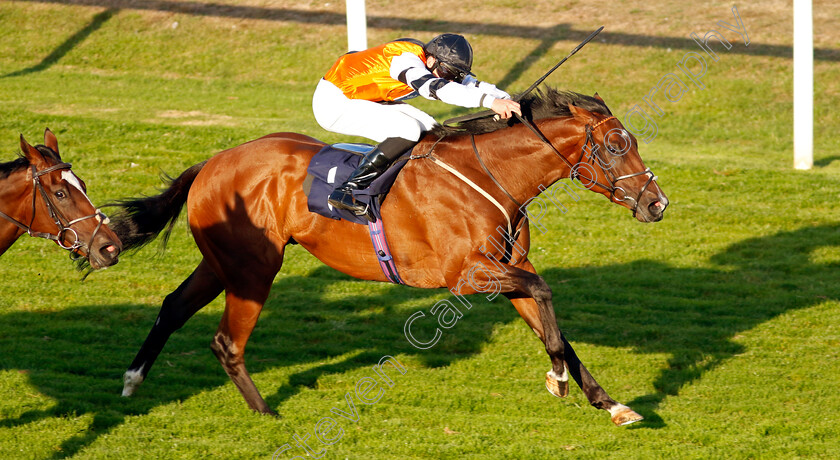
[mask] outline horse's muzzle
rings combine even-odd
[[[650,200],[650,202],[643,206],[641,203],[636,213],[636,218],[641,222],[651,223],[660,221],[663,219],[665,210],[669,204],[669,199],[662,194],[655,199]]]
[[[104,241],[98,242],[92,245],[92,247],[88,253],[88,261],[93,269],[99,269],[109,267],[116,264],[118,261],[118,257],[121,251],[121,244],[117,241],[113,241],[103,238]]]

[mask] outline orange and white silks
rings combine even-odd
[[[410,41],[393,41],[380,46],[357,52],[345,54],[338,60],[326,74],[324,79],[332,83],[337,87],[350,99],[360,99],[377,102],[397,100],[412,93],[415,89],[407,84],[393,78],[390,72],[391,62],[394,57],[407,53],[415,54],[425,63],[426,57],[421,44]]]

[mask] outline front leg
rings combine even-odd
[[[561,332],[561,345],[564,347],[559,350],[553,349],[549,347],[545,332],[546,328],[542,321],[542,317],[539,306],[533,298],[521,297],[515,297],[511,294],[506,294],[520,315],[545,345],[546,351],[550,358],[552,363],[552,369],[546,373],[546,387],[549,392],[555,396],[562,398],[568,396],[569,391],[568,376],[568,367],[565,361],[565,338],[563,338]]]
[[[496,283],[500,284],[500,291],[509,299],[526,322],[544,343],[546,351],[552,363],[552,369],[547,373],[546,387],[554,396],[565,397],[568,393],[568,375],[570,374],[582,390],[592,406],[610,412],[612,420],[616,425],[624,425],[642,420],[641,416],[622,404],[613,400],[588,371],[576,354],[572,346],[561,333],[556,318],[552,301],[552,291],[543,278],[537,275],[531,263],[526,259],[513,266],[506,266],[504,272],[496,268],[478,271],[472,270],[463,276],[469,276],[469,285],[474,287],[475,292],[481,292],[480,287]]]

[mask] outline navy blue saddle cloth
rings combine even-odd
[[[307,169],[307,176],[303,184],[304,193],[308,196],[308,207],[310,211],[337,220],[344,219],[352,222],[366,225],[368,221],[363,217],[357,216],[350,211],[337,209],[328,204],[327,199],[335,187],[343,183],[356,168],[366,153],[372,150],[374,146],[366,144],[360,144],[341,143],[326,146],[313,157]],[[394,162],[388,170],[374,181],[367,189],[354,191],[354,198],[370,206],[375,216],[380,219],[380,202],[395,181],[399,172],[407,162],[409,151]]]

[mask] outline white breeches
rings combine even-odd
[[[312,103],[315,120],[326,130],[338,133],[365,137],[380,142],[391,137],[398,137],[412,141],[418,141],[423,133],[432,129],[436,122],[434,118],[419,109],[408,104],[381,104],[365,100],[347,98],[340,89],[330,82],[321,79],[314,93]]]

